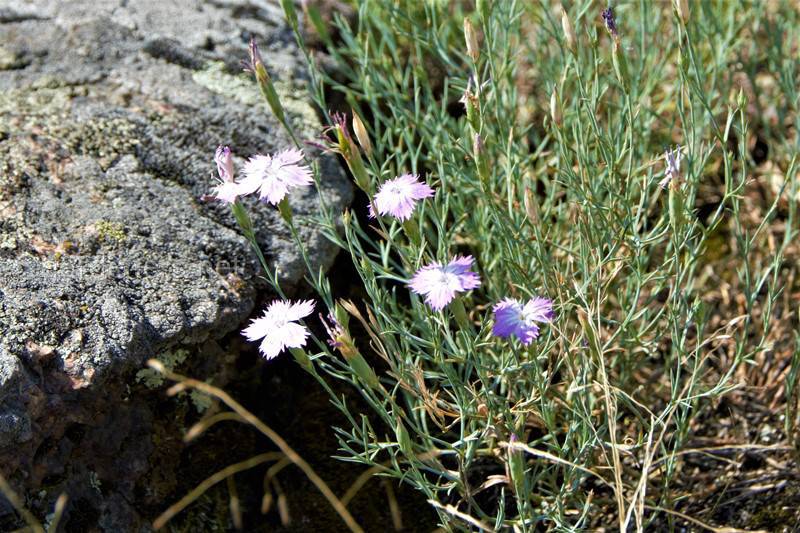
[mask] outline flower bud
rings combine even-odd
[[[517,495],[524,494],[525,482],[525,460],[522,451],[512,446],[518,443],[518,439],[516,435],[512,434],[509,440],[510,445],[507,449],[507,458],[511,480],[515,491]]]
[[[348,331],[347,326],[349,318],[345,309],[338,302],[334,307],[334,311],[328,315],[328,321],[320,315],[323,325],[327,331],[329,338],[328,343],[342,355],[354,373],[369,387],[373,389],[379,387],[379,381],[374,371],[360,353]]]
[[[403,227],[407,236],[409,237],[410,241],[417,245],[421,244],[421,236],[418,224],[414,218],[410,218],[407,220],[403,221]]]
[[[232,208],[232,212],[239,226],[242,230],[246,237],[251,238],[254,232],[252,221],[243,205],[239,202],[231,204]]]
[[[335,149],[345,160],[355,180],[357,186],[370,195],[370,184],[368,175],[361,156],[360,152],[350,136],[347,126],[346,120],[344,114],[335,114],[333,118],[334,124],[332,128],[336,138]]]
[[[465,18],[464,21],[464,33],[468,57],[469,56],[473,62],[476,62],[479,56],[479,51],[477,37],[475,30],[469,19]]]
[[[335,319],[342,328],[348,328],[350,315],[346,307],[353,304],[346,300],[338,300],[334,306],[334,310],[333,314]]]
[[[740,110],[745,111],[747,106],[747,99],[742,88],[740,88],[737,95],[737,105],[739,109]]]
[[[372,146],[366,129],[361,119],[357,113],[353,111],[352,125],[354,133],[361,147],[369,157],[372,153]]]
[[[288,197],[284,197],[278,204],[278,209],[281,216],[287,224],[291,224],[293,219],[291,206],[290,206],[288,201]]]
[[[467,121],[475,132],[479,131],[481,123],[478,97],[472,92],[472,80],[471,77],[460,101],[465,106]]]
[[[253,72],[262,95],[267,102],[272,111],[275,116],[282,124],[286,124],[285,114],[277,92],[260,55],[255,39],[251,39],[250,44],[250,62],[247,68]]]
[[[379,385],[379,381],[374,371],[359,352],[353,353],[347,361],[347,362],[350,367],[359,378],[369,387],[373,389],[378,388]]]
[[[398,419],[396,427],[396,435],[400,449],[406,456],[410,457],[414,456],[413,446],[408,431],[400,419]]]
[[[612,7],[610,6],[602,11],[601,16],[604,22],[606,29],[611,36],[616,40],[619,38],[619,35],[616,23],[616,18]]]
[[[451,304],[451,309],[458,325],[465,330],[472,330],[472,324],[470,323],[468,315],[463,302],[460,297],[456,297]]]
[[[306,353],[302,348],[290,348],[290,351],[297,363],[306,370],[311,371],[313,368],[312,363],[310,359]]]
[[[675,179],[669,183],[668,202],[668,208],[670,220],[670,224],[674,235],[677,235],[683,225],[685,220],[684,209],[684,191],[679,180]]]

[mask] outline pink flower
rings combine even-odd
[[[434,190],[426,184],[419,181],[417,175],[405,174],[383,183],[374,198],[374,204],[381,215],[390,215],[402,221],[410,218],[417,201],[434,195]],[[369,213],[372,218],[376,216],[372,204],[369,204]]]
[[[515,336],[525,345],[529,344],[539,336],[539,328],[536,322],[544,323],[551,322],[554,316],[551,300],[543,297],[534,297],[523,305],[517,300],[510,298],[506,298],[494,306],[495,322],[492,332],[496,336],[504,338]]]
[[[244,195],[258,192],[260,199],[276,205],[286,196],[290,189],[309,185],[313,182],[311,169],[307,166],[298,164],[303,158],[303,153],[297,149],[289,149],[272,156],[259,154],[249,159],[245,164],[243,170],[245,177],[239,184],[239,194]]]
[[[217,165],[219,177],[219,184],[215,186],[212,190],[213,197],[225,203],[232,203],[236,201],[238,194],[238,189],[239,185],[235,182],[233,162],[230,148],[226,146],[219,146],[215,153],[215,161]]]
[[[435,262],[419,269],[414,276],[409,284],[412,291],[421,295],[425,295],[425,302],[435,310],[441,310],[455,298],[457,292],[463,292],[480,286],[480,276],[470,270],[475,259],[470,256],[456,256],[445,266]]]
[[[309,333],[306,327],[295,322],[307,316],[313,312],[314,302],[310,300],[293,303],[288,300],[278,300],[271,303],[261,317],[253,320],[249,326],[241,332],[250,341],[256,341],[262,339],[259,350],[266,359],[271,359],[277,356],[286,348],[300,348],[304,345]]]

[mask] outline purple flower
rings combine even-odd
[[[434,190],[426,184],[418,180],[418,176],[413,174],[405,174],[384,182],[374,197],[374,204],[381,215],[390,215],[402,221],[410,218],[417,201],[434,195]],[[375,218],[375,211],[371,203],[368,208],[370,217]]]
[[[245,177],[239,184],[239,194],[244,195],[259,192],[260,199],[276,205],[285,197],[291,188],[306,186],[313,182],[311,169],[307,166],[298,164],[303,158],[303,153],[297,149],[289,149],[272,156],[259,154],[249,159],[245,164],[243,170]]]
[[[493,327],[493,334],[498,337],[507,338],[514,335],[525,345],[529,344],[539,336],[539,328],[536,322],[545,323],[550,322],[554,319],[554,314],[551,300],[543,297],[535,297],[524,304],[512,298],[506,298],[494,306],[493,310],[495,314],[495,323]]]
[[[347,333],[338,321],[333,313],[329,312],[326,319],[322,314],[319,314],[319,318],[329,337],[328,343],[331,348],[339,349],[343,346],[341,338]]]
[[[239,193],[238,189],[239,185],[235,182],[233,162],[230,148],[226,146],[219,146],[215,153],[215,161],[217,165],[219,177],[219,184],[212,189],[213,198],[226,203],[231,203],[235,202]]]
[[[339,112],[330,111],[330,117],[331,125],[323,127],[321,137],[314,141],[308,141],[305,143],[316,148],[326,153],[332,153],[339,154],[343,156],[349,156],[348,149],[343,147],[343,145],[351,146],[353,140],[348,128],[346,114]]]
[[[667,150],[665,153],[665,159],[666,167],[663,179],[659,182],[659,186],[663,189],[667,187],[673,180],[679,179],[680,175],[680,171],[681,153],[679,145],[675,150]]]
[[[609,7],[602,11],[601,15],[604,21],[607,30],[613,37],[618,37],[618,34],[615,17],[612,7]]]
[[[242,64],[245,72],[255,73],[258,65],[263,65],[263,61],[260,54],[255,38],[251,38],[249,42],[249,53],[250,61],[243,61]]]
[[[263,339],[258,349],[266,359],[271,359],[277,356],[286,348],[299,348],[303,346],[309,334],[307,327],[295,322],[313,312],[314,302],[310,300],[293,303],[288,300],[277,300],[270,304],[261,317],[253,320],[249,326],[241,332],[250,341],[255,341]]]
[[[421,295],[425,295],[425,301],[435,310],[441,310],[455,298],[457,292],[463,292],[480,286],[480,276],[470,270],[475,258],[468,256],[455,256],[446,266],[436,262],[419,269],[414,276],[409,284],[412,291]]]

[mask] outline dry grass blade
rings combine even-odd
[[[229,506],[233,524],[237,530],[243,530],[243,522],[240,501],[236,487],[235,481],[233,476],[229,476],[226,480],[230,498],[229,501]]]
[[[482,531],[493,533],[495,532],[494,528],[487,525],[475,518],[458,510],[457,508],[450,504],[444,505],[434,500],[428,500],[428,503],[434,507],[443,511],[473,526],[478,528]]]
[[[187,387],[194,388],[215,397],[224,403],[246,421],[272,441],[290,461],[299,467],[318,489],[341,517],[351,531],[362,533],[363,530],[323,480],[314,471],[307,462],[300,457],[286,442],[282,437],[237,402],[224,391],[206,383],[171,372],[159,361],[152,359],[148,361],[148,366],[163,374],[169,379],[180,383]]]
[[[68,501],[67,494],[61,493],[56,501],[53,518],[50,523],[48,527],[48,533],[56,533]]]
[[[646,505],[645,507],[650,510],[662,512],[678,517],[713,533],[770,533],[765,530],[746,530],[729,527],[716,527],[680,512],[659,507]]]
[[[276,478],[272,478],[271,483],[275,492],[277,495],[277,504],[279,515],[281,520],[281,524],[285,527],[289,526],[291,522],[287,497],[286,496],[279,482]]]
[[[44,533],[44,529],[40,523],[24,506],[22,501],[12,489],[2,474],[0,474],[0,493],[4,496],[12,506],[23,518],[28,525],[31,531],[35,533]]]
[[[605,478],[593,471],[574,463],[560,458],[547,452],[535,449],[521,443],[514,443],[502,442],[498,445],[505,447],[521,450],[531,455],[559,464],[571,467],[590,475],[601,481],[604,485],[616,491],[615,485],[605,479]]]
[[[732,451],[775,451],[779,452],[784,451],[793,451],[795,447],[782,445],[761,445],[751,444],[753,445],[744,444],[736,445],[735,444],[718,446],[697,448],[681,450],[670,455],[671,456],[662,457],[655,461],[652,465],[658,465],[672,458],[685,455],[696,454],[712,454],[713,452]]]
[[[277,474],[287,466],[293,463],[286,457],[285,457],[278,462],[270,467],[267,471],[265,475],[264,482],[265,487],[269,485],[273,480]]]
[[[245,421],[242,417],[235,413],[229,412],[223,412],[203,419],[196,423],[189,429],[184,437],[184,442],[189,442],[198,437],[214,425],[219,422],[230,420],[245,422]]]
[[[239,472],[244,471],[269,461],[278,460],[284,455],[278,452],[269,452],[252,457],[252,458],[229,466],[217,472],[203,481],[196,487],[177,502],[171,506],[154,521],[153,528],[157,530],[167,524],[170,520],[198,498],[214,485]]]
[[[400,507],[395,494],[394,489],[388,479],[384,479],[383,484],[386,492],[393,524],[395,531],[401,531],[403,527],[402,517]]]
[[[366,470],[357,478],[346,492],[341,498],[341,501],[343,505],[347,506],[364,485],[376,474],[382,471],[388,470],[387,468],[380,465],[376,465]]]

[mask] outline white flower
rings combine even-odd
[[[271,204],[276,205],[286,196],[290,189],[307,186],[313,182],[311,169],[306,165],[297,164],[305,157],[299,149],[289,149],[272,156],[259,154],[249,159],[245,164],[242,171],[245,177],[240,183],[238,188],[240,196],[258,192],[260,199],[264,200]]]
[[[299,348],[304,346],[309,333],[306,327],[295,322],[312,313],[314,308],[314,302],[310,300],[293,303],[288,300],[278,300],[271,303],[261,317],[253,320],[249,326],[241,332],[250,341],[256,341],[262,339],[259,350],[266,359],[271,359],[277,356],[286,348]]]

